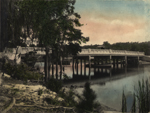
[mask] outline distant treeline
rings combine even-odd
[[[120,42],[112,44],[110,44],[110,43],[106,41],[106,42],[103,43],[103,45],[97,45],[99,44],[93,45],[86,45],[82,47],[86,49],[88,48],[95,49],[108,49],[121,50],[134,51],[145,52],[146,55],[150,55],[150,41],[148,42],[140,42],[142,43],[136,42],[126,42],[124,43]]]

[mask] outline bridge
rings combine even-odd
[[[71,58],[67,58],[68,60],[71,59],[69,60],[75,59],[79,59],[77,60],[81,59],[81,61],[84,59],[89,61],[93,60],[98,62],[98,60],[102,60],[104,61],[116,59],[116,61],[119,59],[121,59],[125,61],[127,65],[127,60],[132,59],[132,60],[134,59],[138,59],[139,62],[139,59],[145,56],[144,53],[145,52],[132,51],[120,50],[104,49],[82,49],[81,52],[80,52],[75,56],[71,56]],[[36,51],[37,53],[37,57],[38,57],[43,61],[42,59],[45,54],[45,48],[39,47],[22,47],[18,46],[18,50],[17,48],[6,48],[1,54],[0,52],[0,57],[5,56],[6,56],[10,59],[13,60],[15,58],[15,54],[17,57],[20,53],[23,58],[25,56],[23,55],[29,52]],[[21,59],[18,58],[18,62],[20,62]],[[51,49],[49,53],[52,54],[52,53]]]
[[[89,69],[89,75],[92,67],[93,67],[95,72],[96,68],[114,68],[119,68],[119,66],[122,67],[127,67],[128,65],[133,66],[137,66],[139,64],[139,60],[143,58],[145,56],[144,52],[132,51],[120,50],[104,49],[82,49],[82,51],[78,54],[75,56],[73,56],[72,62],[73,70],[73,74],[75,68],[73,67],[76,67],[76,75],[79,75],[78,70],[78,65],[80,61],[80,73],[82,76],[82,61],[84,64],[84,75],[86,75],[86,67],[90,68]]]
[[[135,57],[133,56],[137,57],[140,56],[138,57],[143,57],[144,56],[144,52],[133,51],[119,50],[105,49],[82,49],[80,53],[79,52],[78,56],[130,56]]]
[[[86,75],[86,68],[90,69],[89,70],[89,75],[91,71],[91,68],[94,68],[94,70],[101,68],[100,70],[103,71],[102,67],[103,68],[114,68],[125,67],[129,65],[137,65],[139,64],[139,60],[145,57],[144,52],[132,51],[121,50],[103,49],[83,49],[75,56],[71,56],[68,58],[66,59],[72,61],[73,76],[74,75],[79,75],[78,69],[78,65],[80,62],[80,73],[82,76],[82,68],[84,68],[84,75]],[[5,56],[12,60],[15,58],[15,54],[16,55],[18,59],[17,58],[18,63],[21,62],[21,57],[22,57],[25,57],[25,54],[29,52],[35,51],[37,52],[36,57],[40,59],[38,61],[42,62],[44,61],[43,57],[45,54],[45,48],[39,47],[18,47],[18,49],[16,48],[8,48],[3,51],[3,53],[0,53],[0,57]],[[58,67],[59,64],[57,62],[56,64],[52,64],[56,67]],[[58,74],[58,68],[56,68],[56,74]],[[52,51],[50,50],[49,54],[52,54]],[[21,53],[21,56],[20,58],[19,56]],[[76,70],[76,74],[74,73]],[[84,65],[81,64],[83,63]]]

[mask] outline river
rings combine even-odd
[[[97,96],[96,100],[102,104],[106,105],[119,111],[121,111],[122,101],[122,97],[123,89],[127,100],[127,111],[130,111],[132,105],[133,97],[134,90],[138,88],[138,81],[142,80],[143,79],[150,79],[150,65],[142,65],[137,67],[131,68],[120,68],[116,70],[117,69],[103,69],[103,72],[98,72],[98,69],[96,69],[96,73],[93,68],[90,74],[91,76],[89,79],[88,67],[86,70],[86,75],[80,75],[78,76],[79,78],[72,82],[69,82],[66,86],[72,85],[75,86],[80,86],[74,89],[80,94],[82,94],[83,90],[83,87],[82,87],[86,81],[90,81],[91,83],[91,87],[95,92]],[[71,65],[67,66],[65,66],[64,74],[65,73],[71,78],[69,79],[74,79],[74,78]],[[80,64],[78,68],[81,72]]]

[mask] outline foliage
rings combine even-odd
[[[11,48],[16,48],[14,47],[21,46],[26,47],[26,45],[23,41],[23,39],[19,38],[23,36],[21,32],[22,30],[22,20],[20,12],[18,11],[18,7],[15,5],[18,0],[9,0],[7,4],[9,4],[5,7],[7,7],[7,12],[5,13],[9,14],[7,16],[7,27],[8,33],[7,31],[8,37],[8,42],[9,42],[7,46]]]
[[[72,54],[74,55],[78,53],[81,49],[80,45],[81,43],[85,43],[89,40],[88,37],[83,37],[82,34],[81,30],[77,29],[77,27],[81,27],[82,25],[79,21],[80,17],[81,18],[79,14],[75,12],[74,11],[75,7],[74,9],[75,0],[24,0],[20,0],[22,1],[15,2],[15,4],[16,8],[13,8],[15,13],[14,14],[16,18],[13,18],[13,16],[10,12],[10,25],[13,24],[13,29],[10,31],[16,30],[17,37],[16,38],[20,40],[17,42],[21,42],[25,43],[27,38],[27,37],[33,42],[34,39],[37,39],[39,44],[38,45],[38,46],[42,46],[46,48],[46,57],[45,64],[47,63],[48,59],[48,48],[50,47],[55,51],[56,55],[54,55],[53,59],[59,60],[60,56],[64,57],[68,55],[68,54]],[[47,79],[47,74],[48,68],[46,66],[45,75]],[[16,24],[19,19],[19,26],[20,27],[16,28]],[[13,40],[15,39],[11,39],[9,40]],[[22,39],[19,38],[21,37]]]
[[[107,42],[103,42],[103,46],[107,49],[110,49],[111,44],[110,43],[106,41]]]
[[[55,98],[54,99],[50,98],[45,98],[44,100],[48,103],[53,105],[57,105],[57,106],[62,104]]]
[[[14,66],[9,63],[5,63],[4,66],[4,72],[5,72],[10,75],[12,75],[12,74],[14,71]]]
[[[41,79],[42,76],[38,73],[36,72],[30,71],[30,69],[27,65],[23,63],[16,65],[11,65],[10,63],[6,63],[4,67],[5,71],[4,69],[5,73],[6,73],[10,75],[14,78],[16,78],[20,80],[26,80],[24,81],[29,80],[36,80]]]
[[[127,111],[126,98],[124,92],[123,90],[122,99],[122,111],[123,113],[126,112],[127,112]]]
[[[47,83],[46,81],[46,87],[51,90],[57,93],[59,92],[62,87],[63,86],[62,81],[57,80],[53,78],[50,79],[50,81],[49,79]]]
[[[27,36],[31,38],[31,40],[33,40],[38,37],[39,45],[44,45],[44,47],[49,46],[60,52],[63,47],[63,45],[67,45],[70,47],[81,47],[78,45],[82,43],[80,42],[87,42],[88,40],[87,41],[88,38],[83,37],[81,31],[75,28],[82,26],[83,25],[79,22],[80,16],[78,13],[74,12],[74,8],[75,0],[58,0],[54,1],[36,0],[25,0],[21,1],[16,3],[16,4],[18,7],[18,12],[20,15],[21,20],[22,18],[22,22],[21,24],[24,29],[25,30],[21,32],[26,36],[22,38],[26,39]],[[76,48],[75,50],[78,50],[76,51],[77,53],[79,49]],[[69,51],[69,50],[67,51],[72,52],[74,51]]]
[[[149,97],[149,87],[148,80],[144,81],[144,78],[141,83],[141,81],[139,81],[139,86],[137,92],[137,96],[136,94],[137,97],[139,109],[139,112],[142,113],[149,112],[149,100],[150,102]]]
[[[132,113],[136,113],[136,97],[134,92],[133,98],[133,102],[131,110]]]
[[[78,97],[80,98],[80,101],[78,105],[77,104],[77,108],[80,112],[87,111],[93,111],[94,106],[95,108],[96,103],[94,102],[96,98],[96,94],[95,93],[90,87],[90,83],[88,82],[86,82],[84,88],[83,95],[83,99],[82,97]]]
[[[43,91],[44,90],[40,89],[38,91],[38,95],[42,95]]]
[[[35,58],[36,52],[32,51],[33,52],[26,53],[25,56],[24,62],[30,67],[34,67],[35,64],[37,60],[36,56]]]
[[[138,81],[138,89],[134,92],[133,99],[133,104],[131,110],[132,113],[135,113],[137,108],[136,109],[136,105],[138,105],[139,113],[145,113],[149,112],[149,107],[150,107],[149,103],[150,103],[149,95],[150,97],[149,92],[149,87],[148,80],[144,81],[144,79],[141,80],[143,81]],[[126,112],[126,98],[124,94],[124,93],[123,91],[122,101],[123,99],[122,108],[122,112]]]
[[[68,92],[65,92],[65,90],[63,90],[59,92],[58,95],[59,96],[63,98],[64,100],[65,101],[61,104],[64,106],[71,107],[73,107],[77,105],[77,103],[74,99],[75,93],[74,94],[73,90],[69,90]]]
[[[67,78],[68,81],[69,77],[67,76],[68,75],[64,73],[63,76],[63,77],[66,81]]]
[[[150,54],[149,50],[150,48],[150,42],[140,42],[142,43],[134,42],[129,42],[131,43],[127,42],[125,43],[117,43],[113,44],[110,46],[112,50],[113,49],[125,50],[134,51],[138,51],[145,52],[146,55]]]

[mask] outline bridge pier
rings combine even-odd
[[[116,60],[117,70],[119,68],[118,57]]]
[[[94,65],[96,65],[96,59],[97,59],[94,55]],[[96,67],[94,67],[94,74],[96,71]]]
[[[86,57],[84,60],[84,75],[86,75]]]
[[[82,57],[80,60],[80,66],[81,70],[80,74],[82,75]]]
[[[91,56],[89,54],[89,81],[91,78],[90,74],[91,72]]]
[[[72,64],[73,76],[74,74],[74,57],[72,57]]]
[[[86,62],[88,65],[88,75],[90,80],[91,68],[94,68],[94,73],[101,73],[110,74],[111,77],[111,72],[112,70],[107,68],[111,68],[111,64],[112,66],[113,64],[113,70],[118,71],[117,70],[119,69],[126,68],[129,62],[130,57],[134,57],[134,60],[132,60],[134,63],[135,65],[135,62],[139,62],[139,58],[136,52],[134,54],[129,51],[113,50],[99,50],[93,49],[92,51],[90,50],[84,52],[80,54],[75,57],[74,56],[72,62],[73,72],[74,74],[76,72],[76,75],[83,75],[81,74],[86,75],[86,66],[87,68]],[[79,63],[81,67],[79,68],[78,69],[78,65]],[[74,69],[76,69],[76,71],[74,72]],[[143,54],[141,53],[140,53],[141,55]],[[135,59],[136,56],[136,61]],[[74,65],[75,62],[75,67]],[[93,58],[94,56],[94,60]],[[109,63],[110,65],[108,65]],[[80,72],[78,72],[79,70]],[[101,52],[103,53],[100,53]],[[83,66],[85,67],[82,67]]]

